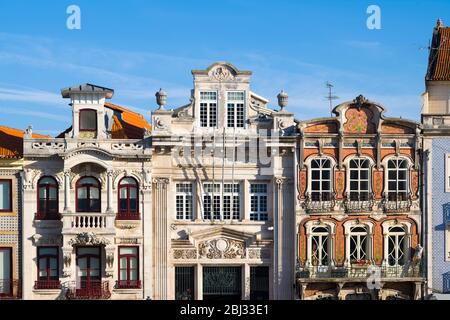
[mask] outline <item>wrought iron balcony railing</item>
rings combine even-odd
[[[21,299],[21,281],[17,279],[0,279],[0,300]]]
[[[423,271],[420,264],[414,266],[410,264],[402,266],[386,266],[364,265],[354,265],[347,267],[325,266],[297,267],[296,279],[309,279],[332,278],[338,278],[363,279],[374,275],[374,272],[380,272],[379,274],[381,279],[386,278],[392,279],[393,278],[418,278],[423,277]]]
[[[351,192],[346,194],[343,204],[346,212],[349,213],[356,213],[363,212],[372,211],[374,204],[374,197],[372,193],[368,192]]]
[[[323,213],[333,211],[336,203],[335,198],[335,194],[331,192],[325,192],[321,193],[308,193],[305,200],[304,205],[305,209],[307,213]]]
[[[395,194],[385,195],[382,202],[384,212],[387,213],[402,213],[409,212],[411,208],[412,204],[412,196],[411,194],[405,195],[407,194],[398,193],[400,194]]]
[[[115,288],[120,289],[140,289],[141,287],[141,281],[139,280],[117,280],[116,283]]]
[[[58,280],[37,280],[39,281],[35,281],[35,286],[33,287],[37,290],[56,289],[61,289],[61,282]]]
[[[91,280],[92,281],[87,281],[73,282],[69,283],[66,293],[66,298],[69,300],[90,300],[109,299],[111,296],[111,292],[109,286],[109,281]]]

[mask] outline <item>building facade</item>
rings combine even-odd
[[[424,279],[422,275],[421,244],[422,212],[420,206],[420,193],[421,165],[420,161],[421,135],[419,124],[409,120],[385,117],[385,108],[359,95],[355,100],[335,106],[332,117],[302,121],[299,125],[299,174],[298,183],[300,206],[297,211],[298,239],[298,257],[297,278],[298,292],[300,299],[418,299],[422,297]]]
[[[425,84],[427,89],[423,95],[423,107],[422,111],[424,159],[424,190],[426,219],[427,223],[425,234],[428,251],[427,255],[428,267],[427,271],[428,293],[433,294],[441,299],[450,299],[450,250],[450,153],[450,57],[448,53],[450,46],[448,39],[450,35],[450,27],[444,27],[440,19],[434,29]]]
[[[220,62],[211,65],[205,70],[193,70],[194,85],[189,104],[174,110],[164,110],[166,94],[160,91],[157,95],[160,108],[152,113],[152,141],[153,217],[154,295],[154,299],[192,299],[215,300],[238,299],[292,299],[294,294],[295,204],[295,176],[296,150],[295,124],[293,114],[286,111],[288,97],[284,92],[278,95],[280,110],[274,111],[268,108],[268,100],[252,92],[250,88],[251,72],[239,70],[229,63]]]
[[[142,116],[107,102],[113,95],[113,90],[89,84],[62,89],[62,97],[69,99],[73,117],[72,126],[56,138],[33,138],[29,129],[24,138],[23,205],[24,210],[23,221],[23,298],[28,299],[143,299],[151,296],[151,222],[151,181],[149,175],[151,151],[149,147],[150,126]]]

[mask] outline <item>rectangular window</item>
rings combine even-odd
[[[11,212],[12,210],[12,180],[0,180],[0,212]]]
[[[217,92],[200,92],[200,127],[217,127]]]
[[[96,131],[97,129],[97,114],[95,110],[87,109],[82,109],[84,110],[80,110],[79,115],[80,119],[79,124],[79,130],[82,131]]]
[[[239,183],[232,184],[228,183],[222,184],[214,184],[214,188],[212,183],[205,183],[203,186],[203,218],[207,220],[211,219],[218,220],[240,220],[240,187]]]
[[[244,112],[245,114],[244,107],[245,97],[244,92],[227,92],[227,127],[232,128],[243,128],[244,126],[245,119]]]
[[[195,298],[194,294],[195,286],[195,267],[175,267],[175,300],[194,300]]]
[[[119,279],[117,283],[117,288],[140,288],[141,284],[139,280],[139,247],[119,247]]]
[[[177,183],[176,186],[176,219],[181,220],[193,220],[193,187],[192,183]]]
[[[364,201],[369,200],[370,186],[370,165],[369,160],[365,159],[352,159],[350,162],[350,168],[349,172],[350,176],[350,200],[355,201]]]
[[[267,208],[268,207],[267,200],[268,202],[267,184],[263,184],[257,183],[259,184],[250,184],[250,219],[256,221],[263,221],[268,220],[268,213]]]

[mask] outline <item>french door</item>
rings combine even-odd
[[[79,282],[77,287],[82,291],[84,290],[88,294],[92,290],[100,290],[101,286],[101,252],[100,247],[77,247],[77,257],[76,261],[77,265],[77,275]]]

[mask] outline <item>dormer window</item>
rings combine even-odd
[[[227,127],[232,128],[243,128],[245,119],[244,112],[244,108],[245,96],[243,91],[236,92],[227,92]]]
[[[207,91],[205,92],[200,92],[200,127],[217,127],[217,92],[211,91]]]
[[[94,132],[94,134],[97,130],[97,114],[96,110],[88,109],[81,109],[79,116],[80,122],[79,124],[81,133],[82,132]]]

